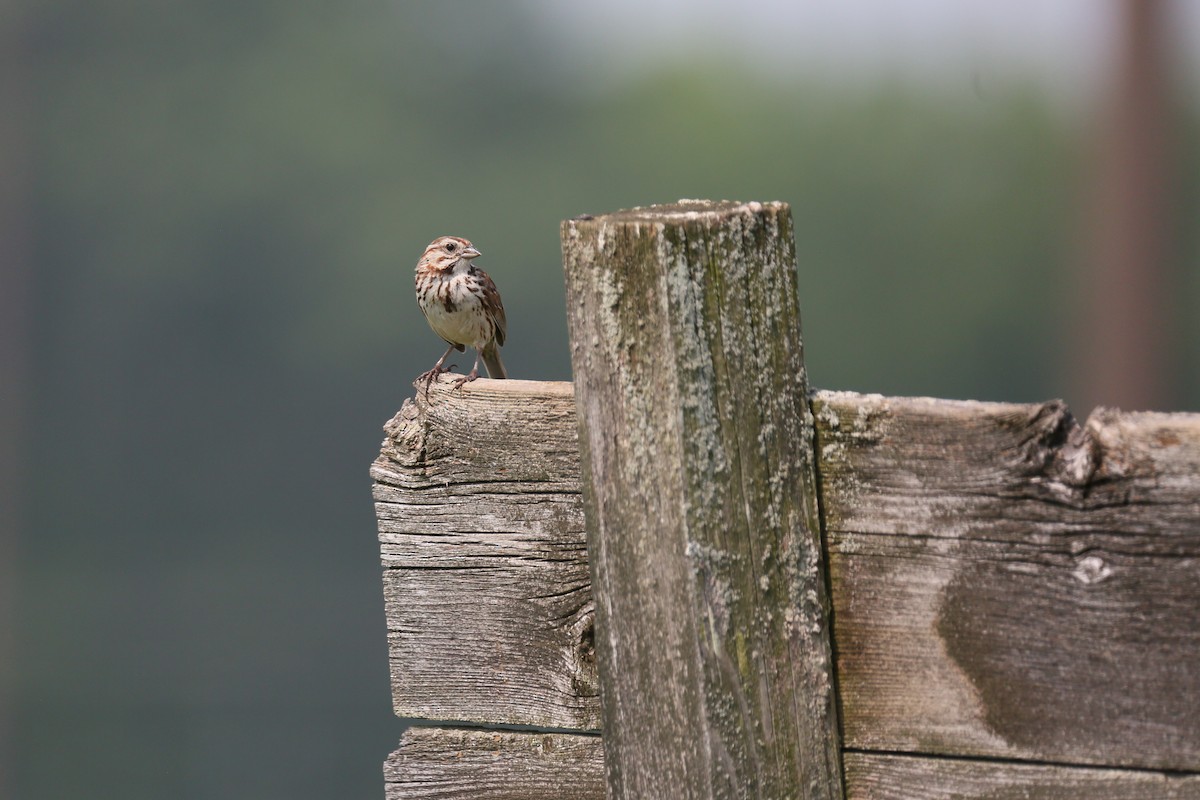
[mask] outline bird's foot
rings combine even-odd
[[[424,393],[427,401],[430,386],[441,374],[450,372],[454,368],[453,364],[448,367],[443,367],[440,362],[430,370],[418,376],[416,380],[415,385],[419,387],[423,382],[424,386]]]
[[[477,379],[478,375],[478,366],[465,376],[457,379],[452,382],[452,388],[460,391],[465,384]]]

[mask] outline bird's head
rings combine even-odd
[[[465,263],[481,255],[468,240],[453,236],[443,236],[436,239],[428,245],[420,262],[433,270],[449,272],[461,263]]]

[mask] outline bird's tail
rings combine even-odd
[[[480,353],[481,357],[486,367],[489,377],[493,379],[503,379],[507,378],[507,374],[499,353],[499,349],[495,341],[491,341]]]

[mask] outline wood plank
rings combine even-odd
[[[1200,589],[1200,415],[1097,413],[1079,427],[1060,403],[1021,406],[821,393],[815,400],[845,740],[851,748],[969,755],[1200,771]]]
[[[1088,490],[1046,486],[1069,459],[1054,442],[1080,441],[1055,404],[1022,406],[874,397],[822,392],[814,402],[830,551],[846,741],[853,747],[1196,770],[1200,599],[1197,595],[1197,500],[1187,487],[1200,471],[1195,415],[1102,415],[1087,423],[1100,457],[1092,474],[1104,477]],[[480,380],[457,393],[439,384],[396,416],[375,469],[394,693],[401,716],[596,730],[600,724],[583,522],[572,385]],[[1138,513],[1157,515],[1160,524],[1143,524]]]
[[[578,400],[585,514],[597,610],[597,637],[609,796],[613,798],[841,797],[841,775],[813,460],[812,427],[802,355],[790,210],[785,204],[678,203],[565,222],[562,231],[573,367]]]
[[[848,752],[844,754],[848,800],[1044,800],[1200,800],[1200,776],[1152,772],[969,760],[886,755]]]
[[[386,427],[387,438],[372,473],[382,555],[393,700],[398,716],[592,730],[599,728],[598,682],[593,645],[593,613],[587,564],[571,383],[478,380],[456,392],[445,377],[425,395],[419,392]]]
[[[1080,427],[1063,403],[1015,404],[890,397],[821,391],[814,397],[826,524],[829,530],[889,534],[969,536],[984,522],[992,536],[1011,542],[1035,535],[1068,535],[1100,530],[1125,534],[1149,534],[1182,553],[1196,553],[1200,510],[1200,414],[1126,413],[1100,408]]]
[[[458,800],[463,797],[478,800],[605,800],[603,746],[600,737],[557,733],[533,733],[416,727],[405,732],[397,749],[384,764],[387,800]]]

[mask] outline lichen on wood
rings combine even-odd
[[[612,797],[841,797],[840,776],[812,447],[812,425],[802,356],[790,211],[785,204],[683,202],[563,223],[562,234],[590,556],[597,607],[597,641],[610,792]]]

